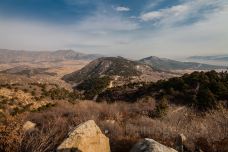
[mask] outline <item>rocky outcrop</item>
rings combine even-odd
[[[109,139],[103,134],[102,133],[100,129],[93,120],[90,120],[86,122],[79,125],[70,133],[68,138],[57,148],[57,152],[73,152],[71,151],[80,152],[110,152]]]
[[[23,126],[23,131],[25,131],[25,132],[34,130],[36,126],[36,124],[30,121],[29,121],[25,122],[25,124]]]
[[[176,141],[178,151],[180,152],[184,152],[184,146],[185,142],[187,139],[184,134],[179,134]]]
[[[131,152],[177,152],[177,151],[171,148],[165,146],[159,143],[152,139],[144,138],[146,139],[144,139],[136,144],[132,149]]]

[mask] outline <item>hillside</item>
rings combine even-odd
[[[228,61],[228,55],[213,55],[215,56],[212,55],[210,56],[194,56],[188,57],[188,59],[199,60],[208,60],[223,61]]]
[[[193,106],[201,111],[210,109],[214,109],[218,106],[224,104],[227,108],[228,92],[228,73],[224,72],[218,73],[214,71],[208,72],[194,72],[190,74],[186,74],[181,77],[170,78],[169,80],[162,80],[155,83],[146,84],[140,83],[142,84],[130,84],[123,86],[109,89],[101,93],[98,97],[98,101],[106,101],[111,102],[120,101],[135,102],[146,97],[152,97],[160,101],[164,99],[167,99],[172,102],[177,104]]]
[[[202,56],[191,56],[186,59],[187,61],[194,62],[198,62],[207,64],[220,65],[227,66],[228,64],[228,55],[226,54],[222,55],[218,55]]]
[[[67,50],[49,51],[28,51],[14,50],[0,49],[0,63],[4,63],[21,62],[52,62],[68,60],[92,60],[102,56],[101,55],[93,54],[87,54],[76,52],[72,50]]]
[[[220,66],[214,65],[204,64],[193,62],[182,62],[169,59],[165,58],[160,58],[153,56],[152,56],[140,60],[141,63],[147,64],[155,68],[163,70],[209,70],[220,69],[224,69],[228,68],[224,66]]]
[[[49,69],[47,68],[35,68],[27,66],[17,66],[15,67],[1,71],[0,72],[2,74],[12,74],[19,75],[32,76],[41,74],[43,75],[47,75],[54,76],[57,74],[55,73],[46,71]]]
[[[107,102],[97,102],[82,100],[81,94],[67,90],[55,84],[45,83],[30,83],[24,84],[13,83],[0,85],[0,131],[3,135],[0,139],[0,151],[5,151],[9,152],[14,151],[35,151],[42,145],[39,151],[46,151],[48,146],[48,151],[56,151],[57,147],[64,141],[76,126],[88,120],[95,120],[103,133],[109,138],[110,146],[112,152],[128,152],[137,142],[146,137],[153,139],[173,148],[177,148],[176,142],[180,134],[186,135],[186,140],[183,146],[188,152],[198,152],[198,149],[214,152],[226,152],[226,146],[228,142],[226,129],[228,112],[227,113],[228,73],[209,72],[195,72],[191,74],[187,74],[182,77],[159,81],[156,83],[136,83],[108,89],[99,96],[97,101],[109,101]],[[103,86],[106,76],[101,79],[92,79],[94,85],[89,85],[89,81],[80,86],[83,90],[86,89],[91,93],[94,86],[98,85],[98,93]],[[36,124],[35,128],[27,131],[23,130],[27,120]],[[85,141],[90,140],[88,136]],[[164,137],[164,130],[166,133]]]
[[[161,79],[165,77],[165,74],[161,72],[156,70],[149,66],[138,62],[129,60],[121,57],[104,57],[93,61],[80,70],[64,76],[63,79],[64,80],[71,83],[78,83],[86,79],[93,78],[97,78],[105,76],[110,76],[114,78],[115,79],[136,79],[138,80],[143,79],[147,79],[146,82],[150,77],[152,82]],[[168,77],[172,74],[167,73],[166,77]]]

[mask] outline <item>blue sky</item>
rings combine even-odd
[[[0,0],[0,48],[34,50],[44,50],[73,49],[77,51],[88,53],[98,53],[108,55],[120,55],[132,58],[139,58],[152,55],[175,58],[193,55],[224,54],[228,54],[228,5],[227,0]]]

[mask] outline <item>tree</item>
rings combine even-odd
[[[92,99],[97,95],[99,94],[106,89],[109,84],[111,79],[109,77],[105,76],[106,77],[96,78],[91,78],[86,80],[77,86],[76,89],[78,89],[80,91],[85,91],[84,94],[86,98],[87,99],[91,100]]]
[[[201,110],[205,110],[212,109],[216,107],[216,99],[213,93],[207,88],[200,87],[199,91],[198,91],[196,103],[197,108],[199,108]]]
[[[156,106],[156,107],[153,113],[152,112],[152,116],[150,113],[150,117],[155,117],[159,118],[165,116],[167,113],[169,107],[168,102],[168,101],[164,96],[163,99],[160,101],[159,102]]]

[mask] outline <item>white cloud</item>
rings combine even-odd
[[[117,44],[126,44],[130,38],[120,33],[125,33],[139,28],[137,23],[131,21],[120,16],[112,15],[102,15],[98,13],[81,21],[74,24],[69,25],[63,24],[65,25],[48,24],[40,22],[34,21],[34,22],[23,20],[0,18],[0,47],[3,48],[14,49],[37,50],[47,50],[66,49],[70,48],[75,49],[78,51],[85,51],[91,53],[107,53],[106,51]]]
[[[174,58],[183,57],[194,55],[222,54],[227,54],[228,42],[227,44],[228,36],[228,22],[227,18],[228,12],[228,7],[225,8],[210,15],[205,19],[198,22],[194,24],[184,26],[172,27],[161,28],[156,30],[152,30],[150,29],[144,32],[143,36],[139,39],[137,39],[125,47],[131,50],[141,50],[139,51],[132,51],[135,53],[134,56],[142,57],[151,55],[155,55],[157,56]]]
[[[170,26],[150,28],[144,28],[144,22],[140,23],[137,23],[135,17],[131,18],[120,16],[120,13],[102,15],[102,13],[98,13],[92,16],[86,18],[74,24],[68,25],[47,24],[34,21],[34,22],[22,20],[0,18],[0,47],[2,48],[15,49],[38,50],[74,49],[77,51],[84,51],[90,53],[99,53],[111,55],[123,55],[127,57],[140,58],[147,56],[153,55],[165,57],[172,57],[193,55],[200,54],[227,53],[228,43],[228,22],[227,18],[228,12],[228,6],[221,9],[216,9],[213,13],[209,12],[204,15],[205,18],[195,23],[182,26]],[[195,0],[192,2],[187,2],[177,6],[158,11],[149,15],[147,20],[154,17],[154,20],[160,20],[159,22],[163,25],[169,25],[184,19],[201,8],[205,1],[209,2],[209,0],[197,0],[197,4]],[[215,1],[211,1],[210,5],[214,5]]]
[[[117,55],[123,55],[126,57],[131,57],[137,59],[152,55],[164,57],[175,58],[180,58],[193,55],[223,54],[226,53],[227,55],[228,42],[227,44],[228,36],[228,22],[227,18],[228,12],[228,7],[216,10],[214,13],[210,13],[206,15],[204,19],[197,22],[193,24],[189,24],[182,26],[172,26],[157,28],[150,28],[138,30],[128,33],[124,33],[115,38],[121,38],[125,37],[126,43],[111,45],[106,48],[109,53]],[[172,21],[163,20],[170,23]],[[176,10],[174,8],[174,13]]]
[[[172,15],[176,16],[180,15],[188,11],[189,10],[189,6],[187,5],[176,5],[178,6],[174,6],[169,9],[168,12],[169,13],[174,14]]]
[[[143,21],[150,21],[157,24],[167,26],[178,23],[184,22],[190,20],[194,18],[197,22],[197,18],[202,18],[215,12],[220,9],[224,7],[225,1],[223,0],[194,0],[190,1],[184,1],[183,3],[167,8],[154,11],[145,12],[141,14],[140,19]]]
[[[82,22],[77,25],[79,28],[79,30],[87,31],[89,30],[98,31],[129,31],[134,30],[139,28],[139,27],[138,23],[131,21],[120,16],[109,16],[97,14],[97,15],[90,17],[82,21]]]
[[[165,14],[160,11],[154,11],[152,12],[146,13],[142,15],[141,16],[140,18],[144,21],[149,21],[157,19],[159,19],[164,16],[164,15]]]
[[[189,9],[188,5],[177,5],[166,9],[162,9],[158,11],[153,11],[143,14],[142,14],[140,18],[144,21],[150,21],[154,20],[159,19],[170,17],[173,17],[185,14]]]
[[[146,11],[151,9],[157,6],[162,2],[166,0],[154,0],[152,1],[148,1],[145,7],[145,9]]]
[[[123,12],[130,11],[130,8],[121,6],[119,6],[114,9],[119,12]]]

